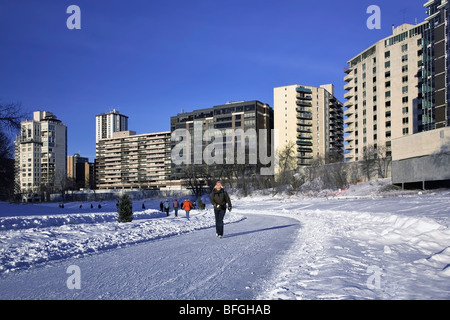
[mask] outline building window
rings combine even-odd
[[[408,93],[408,86],[404,86],[402,89],[402,93],[404,94]]]

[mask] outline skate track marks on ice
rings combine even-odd
[[[292,218],[252,215],[240,222],[226,225],[224,239],[215,238],[215,227],[167,238],[138,244],[124,248],[120,248],[80,258],[71,258],[60,261],[51,262],[45,265],[4,275],[0,279],[1,299],[193,299],[254,299],[261,291],[266,280],[272,277],[272,273],[282,256],[291,246],[300,227],[300,223]],[[81,273],[81,290],[69,290],[66,283],[70,274],[66,273],[67,268],[72,265],[79,266]]]

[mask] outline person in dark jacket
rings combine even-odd
[[[227,203],[228,205],[228,209],[231,213],[232,207],[230,198],[228,194],[224,189],[221,183],[221,181],[217,181],[217,182],[211,193],[210,198],[211,204],[213,205],[215,214],[216,224],[216,236],[222,239],[224,231],[224,224],[223,220],[226,212]]]

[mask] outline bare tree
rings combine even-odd
[[[392,162],[392,157],[388,156],[387,153],[387,147],[385,146],[378,146],[377,149],[377,159],[379,176],[382,178],[387,178],[389,175],[390,169]]]
[[[19,130],[21,121],[26,118],[26,114],[22,112],[20,104],[13,103],[9,103],[4,105],[0,103],[0,124],[2,124],[2,127],[8,130]]]
[[[363,163],[362,165],[364,173],[365,174],[368,181],[372,178],[373,174],[377,167],[378,160],[377,159],[378,155],[377,150],[374,145],[370,144],[370,145],[365,146],[363,150]]]
[[[22,113],[21,108],[19,104],[10,103],[5,105],[0,104],[0,173],[1,177],[0,182],[0,196],[3,200],[12,199],[13,197],[15,187],[14,170],[14,166],[12,158],[14,149],[12,141],[10,137],[11,135],[20,130],[20,123],[25,118],[25,114]]]
[[[296,161],[296,144],[291,141],[281,150],[279,152],[279,161],[278,166],[279,170],[277,180],[278,184],[282,185],[286,184],[290,182],[295,170],[297,166]]]

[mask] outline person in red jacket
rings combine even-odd
[[[189,199],[185,199],[185,201],[182,206],[181,209],[185,210],[186,212],[186,216],[188,220],[189,218],[189,214],[193,207],[193,205]]]

